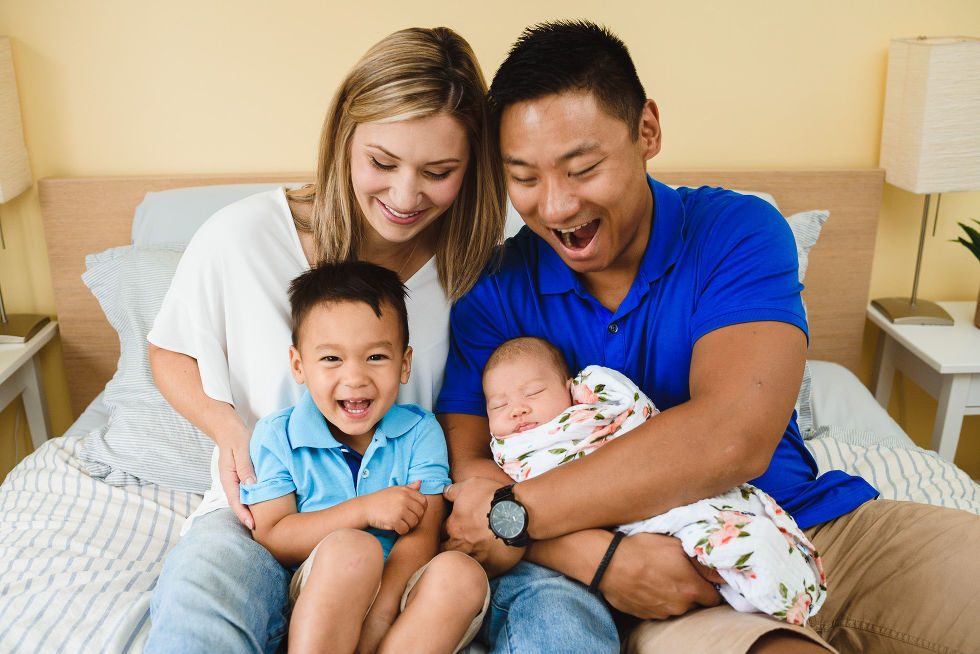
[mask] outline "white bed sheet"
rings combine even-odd
[[[7,654],[36,652],[137,653],[143,650],[149,624],[149,599],[167,551],[176,543],[183,522],[201,500],[201,495],[167,490],[154,485],[115,487],[89,477],[77,455],[84,436],[108,419],[98,397],[63,436],[49,441],[22,461],[0,486],[0,652]],[[821,471],[837,468],[866,477],[886,497],[950,506],[980,514],[980,487],[961,471],[932,452],[917,448],[851,373],[836,364],[811,362],[814,429],[805,435]]]
[[[77,454],[85,435],[107,419],[99,397],[62,437],[50,440],[14,468],[0,487],[0,651],[9,654],[36,652],[105,652],[111,654],[142,651],[148,627],[149,598],[167,551],[176,543],[182,524],[202,496],[150,486],[113,487],[87,475]]]

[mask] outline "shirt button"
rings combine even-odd
[[[608,325],[607,329],[610,334],[615,334],[617,333],[619,328],[617,323],[612,323]]]
[[[367,469],[363,469],[361,472],[361,477],[364,478],[368,478],[370,474],[369,470]]]

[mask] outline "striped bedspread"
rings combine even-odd
[[[116,487],[88,476],[77,456],[85,433],[73,428],[69,435],[49,441],[14,468],[0,488],[0,653],[141,653],[149,625],[149,597],[168,549],[175,543],[184,520],[200,500],[200,495],[170,491],[153,485]],[[905,499],[959,508],[980,514],[980,487],[962,471],[931,453],[904,442],[893,442],[872,433],[822,426],[807,443],[823,472],[834,467],[864,476],[889,499]]]
[[[89,477],[77,457],[83,438],[80,434],[52,439],[19,464],[0,486],[0,652],[7,654],[39,652],[61,653],[90,652],[120,653],[141,651],[149,621],[149,598],[166,553],[176,543],[183,521],[201,499],[199,495],[165,490],[155,486],[115,487]]]

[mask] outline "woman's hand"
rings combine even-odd
[[[239,482],[249,486],[257,482],[249,452],[250,432],[243,423],[239,423],[240,428],[236,433],[225,437],[222,441],[225,445],[219,445],[218,469],[220,482],[228,500],[230,506],[242,524],[251,530],[255,528],[255,523],[249,508],[241,503]]]
[[[683,614],[694,608],[714,606],[721,603],[721,596],[709,580],[721,580],[716,571],[705,568],[700,572],[683,550],[679,539],[665,535],[642,533],[624,538],[611,560],[599,587],[606,600],[616,609],[643,619],[662,619]]]

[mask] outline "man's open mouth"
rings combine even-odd
[[[599,220],[595,219],[586,223],[570,228],[553,230],[560,241],[567,249],[574,250],[581,250],[588,246],[597,232],[599,225]]]

